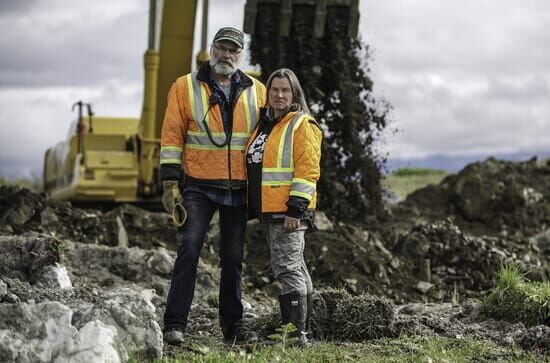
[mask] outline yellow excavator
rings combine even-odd
[[[160,190],[158,178],[160,137],[168,90],[176,78],[191,71],[195,22],[198,5],[197,0],[150,0],[148,48],[144,56],[144,92],[141,118],[119,118],[94,116],[91,104],[80,101],[72,105],[78,112],[78,118],[72,125],[67,139],[48,149],[45,154],[43,177],[44,191],[55,199],[83,202],[154,202],[159,200]],[[329,6],[350,6],[349,32],[352,36],[357,33],[358,15],[358,0],[248,0],[245,5],[244,31],[253,34],[257,26],[261,26],[261,19],[257,19],[258,8],[264,4],[275,5],[280,9],[280,36],[287,36],[291,17],[299,15],[300,6],[315,6],[314,34],[317,38],[323,36],[326,13]],[[202,0],[202,30],[201,49],[196,58],[197,64],[209,60],[206,48],[208,0]]]

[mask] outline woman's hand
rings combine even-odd
[[[300,224],[300,219],[298,218],[294,218],[287,216],[285,216],[283,227],[287,230],[295,230],[299,228]]]

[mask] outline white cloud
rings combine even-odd
[[[39,174],[41,170],[43,157],[46,149],[65,139],[71,122],[77,118],[77,113],[71,110],[73,104],[79,100],[92,103],[95,115],[119,117],[139,117],[141,105],[142,87],[140,83],[129,84],[109,83],[103,87],[56,87],[34,88],[18,88],[0,89],[0,117],[2,138],[1,142],[0,175],[19,176],[27,176]]]
[[[400,131],[394,136],[388,136],[387,148],[393,157],[414,158],[438,154],[478,154],[511,153],[521,151],[550,150],[550,109],[548,105],[550,81],[550,49],[545,45],[550,43],[550,33],[546,31],[550,25],[550,4],[542,0],[534,0],[525,2],[488,0],[477,1],[445,2],[434,0],[382,1],[361,1],[362,16],[361,31],[375,51],[375,60],[371,67],[376,91],[384,96],[395,107],[393,116]]]

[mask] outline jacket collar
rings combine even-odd
[[[209,83],[211,67],[208,61],[203,63],[203,64],[198,71],[197,76],[197,80],[207,83]],[[240,69],[236,69],[240,79],[240,82],[236,85],[240,88],[246,88],[253,85],[253,81],[244,73]]]
[[[298,112],[296,111],[289,111],[287,112],[279,118],[275,119],[272,112],[269,107],[260,107],[260,121],[275,122],[277,123],[283,121],[283,120],[287,121],[291,119]]]

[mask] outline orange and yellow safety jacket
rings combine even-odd
[[[320,164],[322,132],[317,122],[309,115],[299,112],[289,112],[275,124],[266,141],[263,153],[261,180],[261,209],[263,220],[280,218],[287,210],[288,198],[297,197],[305,199],[309,202],[307,209],[312,211],[316,206],[316,184],[320,176]],[[248,150],[258,131],[256,128],[247,145]]]
[[[219,104],[208,104],[212,93],[208,83],[210,66],[206,63],[199,71],[188,74],[177,79],[169,91],[167,108],[164,118],[161,136],[161,150],[160,154],[161,176],[163,167],[167,166],[172,167],[176,166],[180,169],[183,161],[185,175],[193,180],[223,187],[239,185],[246,185],[245,149],[249,138],[259,119],[259,108],[263,106],[266,100],[265,87],[262,83],[239,71],[240,80],[235,93],[233,112],[233,122],[227,145],[220,147],[213,144],[209,137],[207,131],[217,144],[221,146],[226,138]],[[171,170],[161,178],[168,179],[179,179]]]

